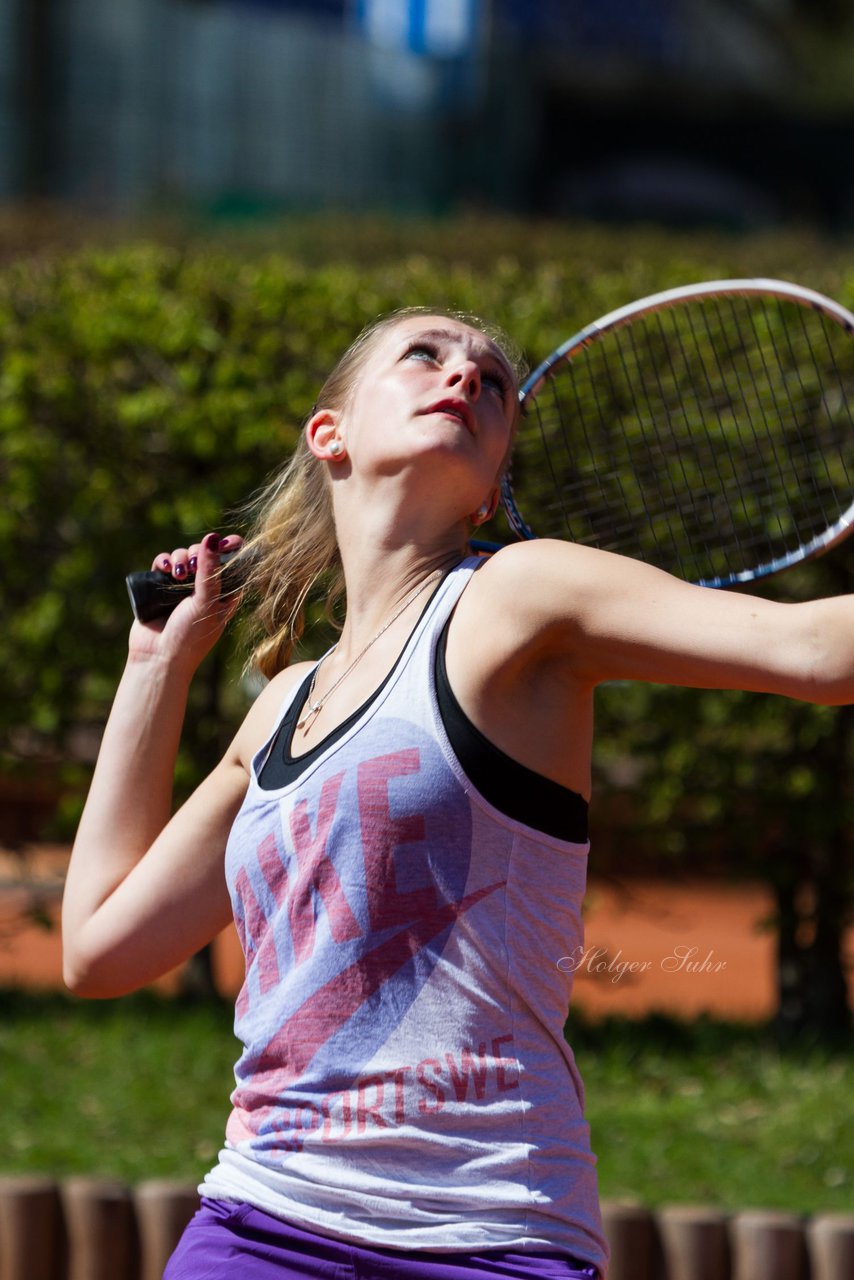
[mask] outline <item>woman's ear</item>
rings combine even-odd
[[[495,514],[499,501],[500,494],[497,487],[478,509],[470,518],[473,525],[476,527],[489,521]]]
[[[334,461],[342,459],[346,453],[346,448],[340,436],[337,416],[332,410],[322,409],[315,412],[306,424],[305,432],[308,448],[315,457],[325,461]]]

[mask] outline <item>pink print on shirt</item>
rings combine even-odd
[[[276,1135],[276,1145],[281,1150],[296,1151],[303,1149],[305,1136],[314,1132],[323,1144],[335,1144],[362,1135],[372,1129],[390,1129],[441,1111],[447,1103],[487,1100],[519,1089],[519,1063],[512,1054],[513,1036],[504,1033],[478,1045],[445,1052],[418,1062],[357,1077],[349,1087],[323,1096],[318,1100],[300,1099],[282,1107],[266,1109],[260,1132]],[[232,1141],[238,1141],[241,1135],[236,1123],[229,1135]],[[254,1130],[245,1130],[243,1137],[254,1136]]]
[[[255,863],[240,866],[233,877],[237,923],[248,969],[237,1007],[237,1029],[247,1046],[239,1065],[229,1137],[234,1142],[275,1129],[283,1148],[294,1149],[281,1132],[304,1127],[312,1115],[311,1129],[348,1134],[343,1098],[359,1123],[360,1109],[378,1125],[394,1121],[404,1089],[420,1115],[441,1110],[446,1098],[483,1097],[487,1077],[503,1092],[508,1076],[499,1058],[489,1056],[487,1042],[401,1066],[391,1080],[367,1076],[374,1091],[370,1108],[352,1081],[396,1026],[434,968],[455,923],[473,907],[505,886],[501,879],[465,893],[471,849],[471,815],[463,796],[448,807],[448,789],[435,784],[447,765],[430,739],[414,746],[361,759],[355,769],[319,774],[311,789],[303,783],[297,803],[274,809],[280,824],[278,835],[269,829],[257,843]],[[325,1098],[342,1098],[337,1120]],[[311,1099],[289,1107],[289,1094]],[[408,738],[421,736],[411,725]]]

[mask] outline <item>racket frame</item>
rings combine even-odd
[[[826,314],[854,337],[854,315],[840,304],[818,292],[793,283],[770,278],[757,277],[709,281],[667,289],[614,309],[583,328],[559,346],[529,374],[519,389],[519,400],[523,417],[527,408],[559,365],[606,334],[632,322],[637,316],[667,309],[690,300],[718,296],[774,296]],[[848,536],[854,525],[854,497],[848,507],[820,533],[793,550],[748,570],[735,571],[726,575],[697,579],[697,585],[719,588],[744,583],[768,576],[825,553]],[[535,540],[538,535],[531,529],[517,507],[512,487],[512,459],[501,480],[501,503],[512,531],[522,540]]]

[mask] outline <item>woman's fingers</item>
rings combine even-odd
[[[238,550],[242,544],[242,537],[235,535],[227,536],[217,539],[217,535],[212,534],[203,539],[197,553],[196,592],[207,603],[218,601],[225,620],[231,617],[240,601],[240,593],[222,572],[222,557]]]
[[[195,576],[195,595],[203,605],[210,605],[219,597],[220,587],[219,571],[222,539],[217,533],[207,533],[199,544],[190,548],[188,554],[188,565],[192,562]]]
[[[200,553],[203,547],[211,554],[212,560],[205,556],[205,564],[209,574],[219,565],[219,555],[237,550],[242,544],[242,538],[238,535],[227,535],[220,538],[215,534],[209,534],[199,543],[194,543],[187,547],[176,547],[171,553],[161,552],[152,561],[152,569],[167,573],[178,581],[185,581],[198,573],[200,562]]]
[[[176,548],[171,555],[172,565],[171,574],[178,581],[185,581],[189,575],[189,563],[190,553],[188,548]]]
[[[186,578],[189,572],[189,564],[191,549],[180,547],[175,549],[170,553],[159,553],[152,562],[152,569],[168,573],[178,580]]]

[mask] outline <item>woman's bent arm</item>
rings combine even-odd
[[[66,982],[73,990],[86,995],[115,995],[137,987],[168,970],[207,941],[226,923],[230,912],[221,868],[225,839],[246,787],[247,775],[234,749],[170,824],[173,774],[190,682],[202,658],[215,643],[234,607],[219,603],[215,571],[216,539],[207,539],[198,550],[198,573],[194,597],[183,602],[164,627],[141,627],[137,622],[132,630],[129,659],[106,728],[94,777],[73,849],[63,904],[63,950]]]
[[[246,789],[247,775],[237,760],[227,757],[173,820],[169,823],[174,768],[189,682],[177,679],[172,671],[151,669],[152,663],[129,662],[105,734],[90,792],[75,842],[66,882],[62,916],[65,981],[80,995],[109,996],[132,990],[176,966],[214,936],[231,918],[222,870],[222,860],[227,834]]]

